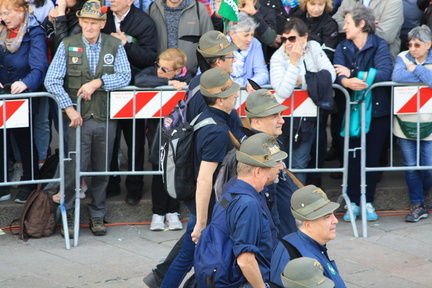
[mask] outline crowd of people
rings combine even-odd
[[[4,163],[13,163],[14,171],[4,171],[7,165],[0,165],[0,182],[39,179],[39,171],[50,153],[51,118],[55,127],[63,125],[66,161],[64,198],[68,227],[62,227],[62,234],[74,235],[75,165],[85,172],[90,164],[92,171],[119,170],[118,157],[122,136],[127,145],[128,170],[144,171],[146,139],[149,147],[157,137],[159,121],[142,119],[109,120],[106,93],[126,86],[151,87],[170,85],[176,90],[189,89],[187,120],[213,118],[217,124],[205,126],[194,134],[195,199],[184,201],[190,213],[186,231],[165,260],[143,280],[150,287],[178,287],[193,266],[195,246],[220,205],[213,192],[213,185],[224,158],[233,147],[230,134],[245,140],[236,153],[237,175],[226,184],[225,193],[240,193],[227,208],[227,228],[232,234],[233,250],[245,278],[244,287],[266,287],[270,281],[289,288],[297,274],[288,276],[299,265],[309,265],[307,270],[326,287],[346,287],[336,267],[327,254],[326,243],[335,238],[337,220],[333,213],[340,205],[329,201],[321,188],[321,175],[317,173],[296,173],[297,179],[283,169],[284,165],[294,168],[323,167],[325,158],[334,155],[342,163],[343,134],[350,133],[350,148],[361,146],[354,131],[341,129],[345,111],[345,97],[331,88],[333,83],[341,84],[354,97],[366,97],[366,163],[368,167],[385,166],[392,121],[405,166],[432,165],[428,147],[432,136],[431,114],[392,116],[390,89],[378,87],[365,96],[364,91],[375,82],[389,81],[432,84],[431,32],[423,13],[424,3],[407,0],[366,1],[296,0],[239,0],[238,21],[228,21],[218,12],[222,1],[166,0],[143,1],[113,0],[101,4],[99,0],[56,0],[55,7],[50,0],[29,3],[24,0],[0,0],[0,85],[4,94],[47,91],[56,97],[57,102],[44,98],[31,98],[29,111],[30,127],[7,129],[7,133],[0,133],[0,150]],[[96,176],[89,181],[90,202],[88,206],[91,232],[98,236],[105,235],[106,198],[121,193],[120,176]],[[152,182],[153,215],[150,230],[184,229],[179,217],[179,201],[169,196],[163,185],[161,176],[154,175]],[[412,208],[405,221],[414,222],[427,217],[432,176],[430,170],[405,172]],[[349,222],[360,214],[361,158],[357,153],[348,153],[348,191],[352,213],[346,213],[342,219]],[[306,90],[318,108],[320,117],[282,117],[282,112],[289,107],[279,104],[292,95],[295,89]],[[125,178],[126,204],[135,205],[141,201],[144,185],[143,175],[129,175]],[[379,218],[373,206],[375,189],[380,177],[378,171],[366,174],[366,219],[373,222]],[[243,87],[248,93],[245,110],[249,121],[242,121],[235,109],[239,91]],[[279,238],[291,243],[305,258],[292,264]],[[20,185],[15,202],[24,204],[36,184]],[[76,164],[76,155],[66,153],[76,146],[76,128],[81,126],[81,162]],[[10,200],[10,186],[0,186],[0,201]],[[327,124],[330,116],[332,146],[327,156]],[[158,157],[149,153],[153,170],[158,170]],[[57,105],[64,111],[64,120],[59,122],[56,117]],[[78,96],[83,98],[80,113],[76,108]],[[272,86],[274,94],[259,87],[267,84]],[[87,190],[86,178],[81,180],[81,192]],[[309,185],[298,190],[297,180]],[[325,274],[315,274],[317,268]]]

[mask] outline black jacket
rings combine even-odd
[[[132,69],[132,80],[136,72],[140,70],[153,65],[157,58],[158,36],[154,21],[145,13],[132,5],[130,11],[120,25],[120,30],[133,38],[132,42],[129,42],[124,45],[125,50]],[[108,34],[116,32],[115,23],[113,12],[110,9],[107,14],[107,20],[106,25],[102,31],[104,33]]]
[[[138,87],[150,87],[152,88],[160,86],[164,86],[168,85],[168,81],[171,80],[177,80],[181,82],[186,82],[188,85],[192,78],[192,74],[188,71],[183,75],[176,75],[174,78],[170,79],[165,78],[161,78],[157,76],[157,69],[154,65],[153,67],[148,67],[138,73],[135,77],[135,85]]]

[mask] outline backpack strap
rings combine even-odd
[[[284,170],[294,183],[299,188],[301,188],[305,186],[297,176],[288,169],[286,168],[284,168]]]
[[[185,95],[187,95],[186,104],[187,105],[196,94],[199,90],[200,92],[200,85],[198,84],[197,86],[192,89],[188,90],[187,94]]]
[[[289,242],[282,238],[278,238],[280,242],[284,245],[287,251],[289,256],[290,256],[290,260],[291,260],[302,257],[302,255],[300,251],[293,245]]]

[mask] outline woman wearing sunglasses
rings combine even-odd
[[[135,77],[135,85],[138,87],[153,87],[170,85],[178,92],[188,85],[192,77],[191,73],[186,69],[187,58],[186,54],[181,50],[177,48],[169,48],[160,54],[158,60],[153,67],[148,67],[138,73]],[[179,201],[169,196],[163,185],[161,175],[154,175],[152,182],[152,210],[153,214],[151,223],[150,230],[155,231],[163,231],[165,228],[165,222],[168,222],[168,230],[179,230],[183,228],[182,224],[178,217],[179,205]],[[156,131],[159,124],[159,119],[148,119],[147,124],[148,130],[146,134],[148,141],[151,146],[155,138]],[[159,170],[158,161],[158,155],[150,155],[150,162],[152,162],[152,167],[153,171]]]
[[[431,44],[432,39],[430,27],[423,25],[422,26],[413,28],[408,34],[408,51],[403,51],[397,56],[392,76],[392,80],[397,82],[412,83],[424,83],[432,88],[432,57]],[[420,128],[425,131],[419,135],[420,161],[420,165],[425,166],[432,166],[432,113],[425,114],[408,114],[398,115],[394,117],[393,126],[393,134],[398,137],[398,141],[403,157],[403,164],[407,166],[413,166],[417,165],[417,123],[419,122]],[[423,218],[428,218],[429,202],[429,191],[432,186],[432,170],[413,170],[404,172],[409,192],[409,199],[412,204],[410,212],[404,219],[408,222],[416,222]]]
[[[322,49],[320,44],[315,41],[308,41],[308,30],[304,22],[296,17],[287,22],[283,29],[281,37],[282,45],[273,55],[270,61],[270,76],[271,84],[275,91],[276,98],[281,102],[291,96],[295,88],[299,88],[302,90],[309,90],[305,78],[306,72],[322,73],[323,79],[328,82],[323,84],[331,85],[336,77],[335,70],[332,64]],[[283,133],[280,138],[285,146],[286,151],[289,151],[290,144],[289,140],[292,139],[293,143],[291,158],[292,168],[296,168],[302,169],[307,167],[310,151],[315,138],[316,130],[316,118],[306,117],[293,117],[293,131],[290,131],[290,118],[285,118],[285,123],[283,127]],[[307,176],[304,173],[296,174],[304,184]]]
[[[345,15],[345,22],[343,29],[346,33],[346,38],[337,46],[334,56],[334,64],[338,76],[337,82],[352,92],[365,90],[368,86],[364,79],[357,78],[359,71],[369,72],[371,67],[377,70],[374,82],[378,82],[390,80],[392,67],[392,60],[387,43],[381,38],[375,35],[376,26],[375,22],[374,11],[361,5],[349,11]],[[391,105],[389,89],[382,87],[373,89],[370,113],[370,128],[366,135],[366,167],[378,167],[383,149],[390,133],[390,110]],[[347,154],[349,158],[348,175],[348,184],[347,193],[350,198],[355,219],[360,212],[361,178],[361,161],[360,152]],[[373,206],[374,197],[377,180],[378,172],[367,172],[366,177],[366,217],[368,221],[375,221],[378,217]],[[360,137],[350,139],[350,148],[361,147]],[[343,218],[346,222],[351,220],[348,211]]]
[[[257,24],[254,19],[242,11],[238,17],[238,23],[230,22],[228,28],[228,39],[240,49],[234,50],[234,55],[235,61],[232,66],[231,78],[238,84],[250,93],[255,91],[248,81],[249,78],[261,86],[268,83],[269,79],[269,72],[265,61],[261,43],[254,37],[255,28],[257,28]]]

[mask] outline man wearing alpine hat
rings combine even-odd
[[[323,190],[313,185],[309,185],[295,191],[291,199],[291,211],[296,220],[299,230],[282,238],[295,247],[302,256],[316,259],[324,267],[324,275],[335,283],[335,288],[344,288],[346,286],[339,273],[335,262],[328,256],[326,243],[336,238],[336,226],[338,221],[333,212],[340,206],[340,204],[329,200]],[[291,258],[286,249],[283,243],[279,243],[273,253],[271,264],[271,281],[282,286],[281,274]]]
[[[45,80],[45,86],[49,92],[57,97],[60,106],[64,111],[70,124],[67,131],[68,147],[70,151],[76,151],[76,128],[81,125],[81,157],[80,170],[85,171],[90,160],[93,171],[105,171],[106,163],[106,155],[112,155],[112,147],[117,125],[115,120],[107,120],[108,114],[107,91],[115,90],[128,85],[131,77],[130,66],[124,49],[119,39],[100,33],[105,25],[107,7],[101,7],[99,0],[88,0],[77,14],[82,33],[66,38],[62,41],[48,70]],[[108,176],[92,177],[90,192],[92,193],[91,202],[88,206],[90,218],[90,229],[95,236],[106,235],[106,228],[104,224],[104,217],[106,213],[105,192],[108,181]],[[72,161],[65,161],[65,207],[67,212],[69,236],[71,239],[74,234],[73,228],[75,191],[75,154],[71,154]],[[81,113],[76,110],[77,98],[82,96],[81,107]],[[64,227],[62,231],[64,236]]]

